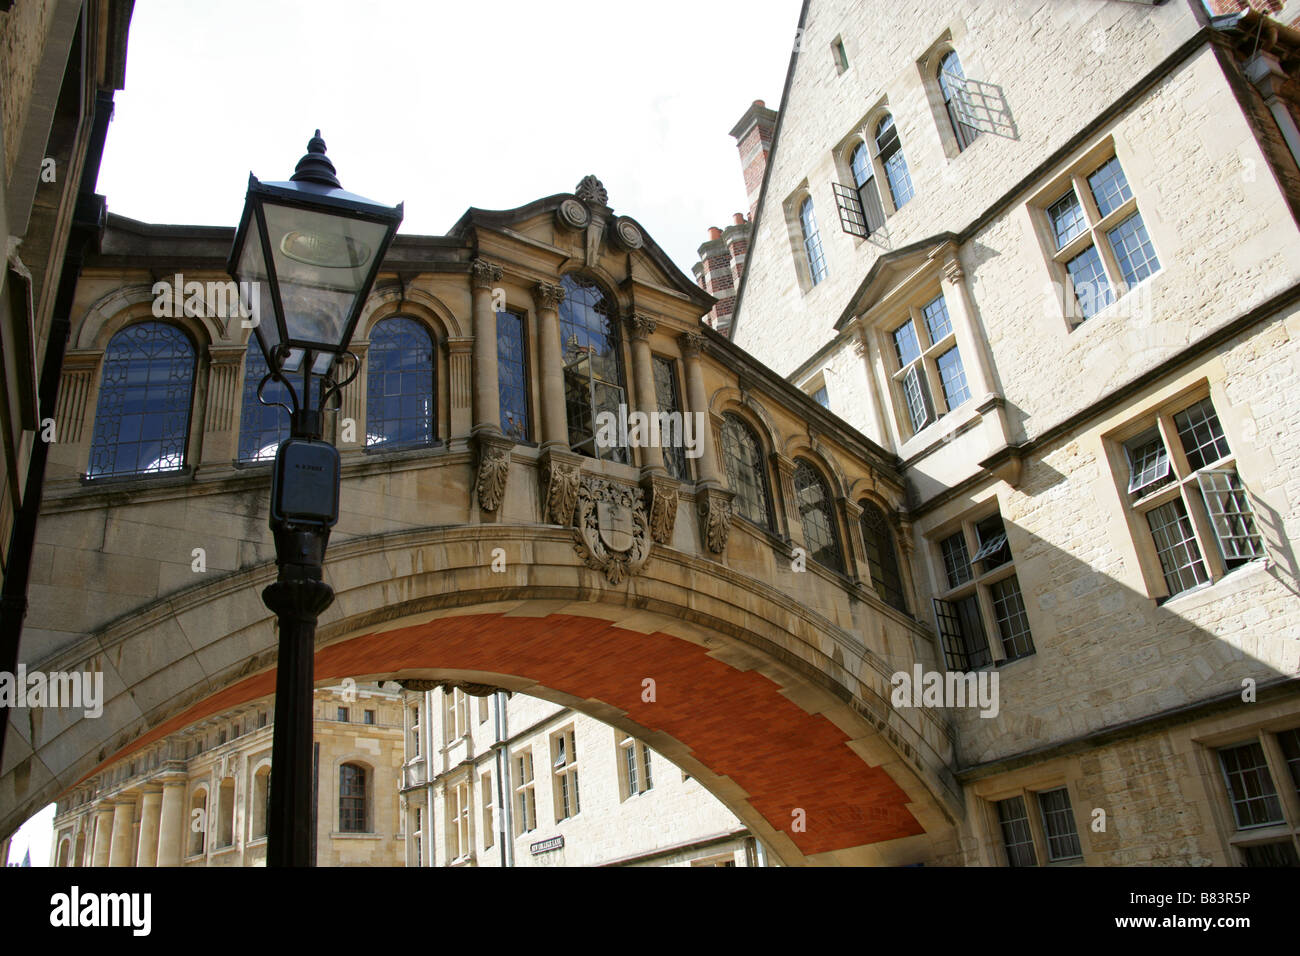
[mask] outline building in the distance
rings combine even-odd
[[[473,685],[434,688],[428,683],[406,680],[406,753],[402,790],[405,801],[406,863],[412,866],[767,866],[768,855],[748,829],[698,782],[637,739],[612,726],[547,700]]]
[[[146,742],[127,757],[97,771],[58,800],[51,849],[51,866],[265,866],[274,700],[264,697]],[[316,796],[316,861],[319,866],[402,866],[404,837],[399,810],[398,782],[402,759],[402,708],[397,685],[359,684],[317,689],[315,696],[314,769]]]

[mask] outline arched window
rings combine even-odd
[[[914,195],[914,190],[896,126],[892,115],[887,115],[878,122],[875,132],[877,156],[885,172],[895,210],[901,209]]]
[[[958,145],[959,150],[964,150],[981,134],[976,127],[967,124],[962,117],[969,118],[970,103],[967,93],[965,75],[956,51],[951,51],[942,58],[938,69],[937,77],[950,123]]]
[[[773,530],[768,480],[761,445],[753,429],[738,416],[728,412],[724,417],[722,432],[724,457],[729,486],[734,492],[733,511],[762,528]]]
[[[290,413],[280,406],[262,404],[257,397],[258,386],[269,371],[266,361],[255,339],[251,339],[246,353],[244,382],[240,424],[238,457],[240,461],[256,461],[273,459],[280,442],[290,436]],[[281,402],[288,408],[294,404],[284,383],[270,381],[262,392],[268,402]]]
[[[257,839],[267,836],[268,830],[269,804],[269,788],[270,768],[264,765],[254,776],[251,799],[252,803],[250,808],[251,824],[251,839]]]
[[[432,444],[436,437],[436,425],[434,346],[432,336],[422,324],[410,318],[395,317],[379,321],[371,331],[367,356],[367,400],[366,445],[388,449]]]
[[[606,434],[596,417],[606,411],[618,419],[619,406],[627,403],[618,315],[614,302],[595,282],[569,273],[561,281],[566,294],[558,309],[563,354],[566,412],[571,450],[580,454],[627,463],[631,461],[628,449],[616,444],[604,447],[597,440],[598,434]]]
[[[865,143],[859,143],[852,152],[850,158],[850,165],[858,195],[864,214],[869,235],[884,225],[885,218],[875,177],[874,164]]]
[[[801,205],[799,215],[805,254],[813,286],[827,277],[827,270],[811,197],[806,197]]]
[[[872,585],[883,601],[890,606],[904,612],[907,610],[904,598],[898,557],[886,515],[878,506],[869,501],[862,501],[861,526],[865,551]]]
[[[206,789],[200,789],[192,795],[190,803],[190,814],[186,824],[190,834],[190,856],[203,854],[205,847],[205,836],[209,823],[207,819],[207,793]]]
[[[88,475],[92,477],[169,472],[184,467],[197,354],[188,336],[177,327],[160,322],[140,322],[120,330],[111,339],[105,352],[103,376],[98,398]]]
[[[222,780],[219,790],[219,819],[218,846],[223,847],[233,846],[234,840],[235,788],[235,782],[233,778],[227,777]]]
[[[369,832],[367,821],[367,776],[365,768],[356,764],[346,763],[340,766],[339,777],[339,831],[347,833]]]
[[[826,567],[844,573],[843,554],[830,493],[827,484],[816,468],[804,459],[796,459],[794,471],[794,487],[808,555],[814,560]]]

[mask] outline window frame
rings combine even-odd
[[[508,306],[496,312],[497,332],[498,396],[501,420],[499,424],[502,434],[519,444],[536,445],[535,416],[532,392],[532,379],[530,373],[530,331],[527,310],[520,308],[512,308]],[[518,320],[520,332],[520,359],[522,378],[521,387],[524,406],[523,437],[513,434],[505,426],[506,405],[500,394],[504,386],[500,379],[501,355],[501,324],[503,314]]]
[[[960,94],[966,92],[968,79],[960,57],[954,47],[947,46],[936,54],[932,61],[935,65],[932,71],[932,79],[939,91],[958,154],[964,152],[978,140],[983,132],[980,128],[962,123],[953,102]],[[955,59],[958,73],[951,73],[944,67],[950,59]],[[959,81],[961,87],[953,89],[953,80]],[[945,75],[950,78],[945,83]]]
[[[536,788],[533,756],[531,747],[525,747],[511,752],[512,770],[517,770],[515,777],[516,781],[512,788],[515,805],[514,820],[514,838],[517,839],[537,829],[536,802]]]
[[[361,446],[367,454],[380,454],[438,447],[444,442],[439,435],[439,406],[440,370],[439,353],[443,343],[434,327],[414,314],[394,313],[375,320],[368,328],[364,361],[365,369],[365,392],[362,399],[365,410],[365,434],[360,437]],[[372,431],[378,420],[372,413],[373,385],[372,377],[375,373],[375,356],[388,349],[375,350],[375,335],[387,323],[402,321],[412,324],[428,337],[430,350],[429,373],[429,397],[428,438],[406,439],[387,438],[371,442]],[[400,416],[398,422],[411,420]]]
[[[562,380],[565,399],[564,403],[566,436],[571,452],[597,460],[635,466],[635,457],[630,447],[618,446],[603,448],[596,443],[596,417],[602,411],[610,410],[597,403],[598,387],[617,392],[622,404],[633,407],[629,383],[629,361],[625,350],[627,344],[622,325],[619,302],[603,280],[577,269],[560,275],[559,283],[566,293],[557,310],[561,339]],[[569,363],[564,361],[564,335],[566,325],[576,324],[566,319],[576,297],[571,294],[573,287],[593,287],[611,311],[604,316],[606,327],[601,334],[609,347],[609,355],[615,363],[618,381],[612,382],[597,375],[591,359],[587,358],[587,372],[577,369],[584,359],[578,358]],[[575,443],[573,439],[581,432],[570,419],[570,383],[585,376],[587,394],[585,407],[590,414],[590,433]],[[589,336],[592,331],[590,322],[585,322],[584,329]],[[594,304],[590,310],[601,315]],[[583,450],[589,444],[590,451]]]
[[[1060,292],[1058,302],[1068,331],[1072,332],[1111,311],[1129,294],[1165,270],[1165,260],[1161,255],[1147,219],[1141,212],[1143,204],[1128,174],[1129,166],[1120,155],[1113,140],[1107,139],[1073,161],[1028,203],[1051,279]],[[1111,237],[1113,231],[1134,217],[1139,215],[1155,260],[1155,268],[1147,275],[1131,283],[1126,279]],[[1094,249],[1108,286],[1108,301],[1098,304],[1089,315],[1079,300],[1068,265]],[[1113,161],[1118,162],[1130,196],[1103,216],[1089,180]],[[1072,193],[1082,213],[1082,228],[1063,244],[1058,241],[1051,209]]]
[[[624,732],[615,730],[615,740],[619,771],[620,795],[620,803],[648,792],[654,788],[652,762],[648,746],[642,741]]]
[[[903,312],[879,328],[880,346],[889,380],[889,390],[901,441],[905,443],[946,416],[965,406],[974,397],[966,364],[968,357],[962,355],[957,333],[957,322],[948,306],[946,293],[940,288],[931,295],[913,297]],[[966,395],[956,405],[950,405],[938,361],[955,351],[960,362]],[[925,311],[941,299],[948,321],[948,331],[937,340],[933,339]],[[897,333],[910,324],[919,354],[904,364],[897,343]],[[908,396],[908,381],[916,381],[926,412],[926,419],[917,427],[911,412]],[[939,397],[944,410],[940,411]]]
[[[726,480],[728,488],[739,498],[739,491],[735,486],[728,466],[730,458],[727,449],[726,429],[730,421],[734,420],[750,434],[757,449],[759,461],[755,464],[765,500],[767,524],[759,524],[736,508],[734,499],[731,514],[767,534],[777,535],[776,503],[773,497],[773,483],[768,472],[770,455],[762,436],[765,429],[760,429],[732,407],[723,411],[718,437],[722,453],[722,475]]]
[[[1200,476],[1232,471],[1248,504],[1254,496],[1241,473],[1230,432],[1210,390],[1203,385],[1162,402],[1106,437],[1118,497],[1123,510],[1148,596],[1159,604],[1204,591],[1231,574],[1257,565],[1268,567],[1272,559],[1257,509],[1251,506],[1251,517],[1262,554],[1244,560],[1225,559],[1222,541],[1206,503]],[[1153,512],[1175,502],[1180,502],[1199,554],[1205,580],[1172,593],[1148,517]],[[1192,470],[1177,425],[1178,416],[1208,401],[1219,425],[1222,440],[1228,452]],[[1168,462],[1168,476],[1142,486],[1135,494],[1127,491],[1132,482],[1131,447],[1135,441],[1153,433],[1161,439]]]
[[[550,734],[548,751],[550,761],[555,820],[557,825],[578,815],[581,811],[578,759],[576,755],[576,734],[574,725],[570,724]]]
[[[339,764],[336,792],[338,801],[337,814],[337,833],[373,833],[373,825],[371,814],[373,772],[371,768],[355,760],[345,760]],[[345,804],[345,800],[350,801],[360,801],[360,829],[351,829],[344,826],[344,810],[356,811],[350,804]],[[344,772],[350,768],[359,772],[360,786],[360,794],[344,792]]]
[[[799,228],[803,257],[811,288],[815,287],[827,279],[829,274],[824,245],[820,236],[820,227],[817,221],[814,201],[810,193],[804,192],[797,206],[796,215]]]
[[[945,667],[949,671],[973,672],[989,668],[1000,668],[1013,662],[1036,656],[1030,607],[1019,584],[1015,558],[999,503],[995,499],[955,521],[944,524],[927,535],[937,584],[932,601],[936,630]],[[944,626],[945,614],[941,604],[952,606],[960,619],[959,604],[974,597],[978,611],[978,620],[983,632],[983,650],[988,659],[974,666],[954,667],[958,655],[949,651],[949,633]],[[1008,640],[1004,637],[997,611],[994,588],[1011,578],[1015,577],[1030,650],[1013,655],[1008,652]],[[976,568],[976,558],[984,542],[979,529],[993,518],[999,518],[1006,541],[988,557],[979,561],[983,568]],[[964,546],[968,576],[954,585],[949,574],[944,544],[955,538]],[[963,630],[962,658],[971,656],[969,637]],[[1004,553],[1006,558],[991,564],[992,559]]]
[[[797,454],[793,459],[794,464],[791,475],[791,485],[794,490],[794,509],[799,520],[802,544],[807,558],[825,569],[846,578],[849,573],[849,553],[846,548],[845,528],[841,526],[843,517],[834,485],[824,466],[808,454]],[[833,545],[838,559],[836,564],[828,564],[816,558],[807,539],[805,513],[800,504],[800,492],[798,478],[801,464],[813,476],[823,492],[827,516],[832,540],[829,544]]]
[[[1010,862],[999,807],[1008,801],[1021,799],[1037,867],[1062,867],[1087,865],[1088,852],[1083,836],[1086,827],[1081,827],[1074,794],[1069,782],[1059,777],[1031,781],[1024,785],[980,795],[985,811],[984,815],[993,865],[1009,868],[1016,866]],[[1057,858],[1051,857],[1051,840],[1042,801],[1043,795],[1065,792],[1079,854]]]
[[[1300,737],[1300,724],[1295,723],[1295,715],[1287,715],[1255,725],[1197,739],[1212,793],[1216,815],[1221,819],[1225,848],[1229,861],[1239,866],[1250,866],[1248,852],[1254,849],[1280,844],[1289,846],[1291,852],[1300,858],[1300,775],[1293,771],[1283,745],[1283,735],[1294,734]],[[1281,820],[1241,826],[1234,804],[1234,796],[1221,753],[1251,745],[1259,746],[1264,758],[1264,766],[1280,809]]]

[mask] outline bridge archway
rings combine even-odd
[[[423,530],[354,539],[332,547],[326,573],[338,595],[318,630],[316,676],[322,685],[345,679],[439,679],[491,684],[561,703],[634,734],[698,779],[786,863],[913,863],[950,839],[961,805],[947,768],[951,741],[935,712],[893,710],[888,702],[890,663],[834,623],[777,590],[705,559],[659,550],[642,574],[616,587],[577,560],[568,528],[494,525]],[[0,779],[5,814],[29,812],[102,767],[201,718],[274,692],[275,633],[272,620],[256,596],[274,577],[274,565],[264,564],[185,591],[116,622],[43,666],[48,670],[100,669],[107,687],[103,720],[69,716],[61,726],[27,726],[33,746]],[[508,554],[505,572],[491,570],[496,547]]]

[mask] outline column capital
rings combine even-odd
[[[960,282],[964,279],[965,274],[959,259],[955,253],[944,261],[942,265],[944,277],[950,282],[955,284]]]
[[[629,336],[632,341],[645,341],[657,329],[657,320],[647,314],[636,311],[628,311],[624,316],[624,322],[629,332]]]
[[[247,352],[247,345],[235,346],[211,344],[208,348],[210,362],[214,366],[239,365],[244,362]]]
[[[534,296],[539,309],[556,310],[566,297],[566,292],[563,286],[559,284],[546,282],[537,282],[534,287]]]
[[[500,282],[503,276],[503,268],[482,258],[474,258],[471,263],[471,281],[474,289],[489,289],[496,283]]]
[[[688,357],[697,357],[703,352],[706,342],[706,336],[701,332],[692,330],[685,332],[678,336],[678,343],[684,355]]]

